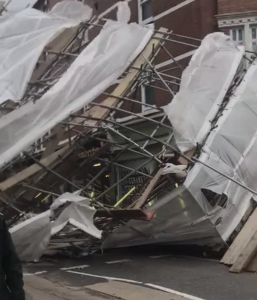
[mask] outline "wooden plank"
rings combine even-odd
[[[159,32],[155,34],[149,42],[146,47],[142,53],[135,61],[132,65],[128,74],[122,79],[120,83],[115,89],[112,93],[113,97],[109,97],[102,102],[103,105],[111,107],[114,107],[121,101],[115,97],[122,97],[126,92],[126,91],[130,89],[131,85],[136,77],[141,71],[137,70],[141,68],[146,62],[144,57],[149,58],[152,54],[153,48],[159,45],[161,41],[160,39],[164,38],[168,31],[168,29],[164,28],[160,28]],[[85,112],[85,115],[89,114],[90,117],[102,119],[106,118],[109,114],[110,110],[108,108],[98,107],[93,107],[87,112]],[[91,126],[97,126],[102,121],[96,120],[86,120],[80,117],[76,118],[76,123],[82,123],[84,120],[84,124]]]
[[[247,268],[247,271],[252,272],[253,272],[257,273],[257,254],[255,254],[255,255],[250,263]]]
[[[158,32],[154,35],[145,48],[140,56],[138,57],[130,68],[129,73],[122,79],[120,83],[115,89],[112,93],[113,97],[110,96],[100,103],[111,108],[116,106],[120,101],[117,97],[122,97],[126,91],[130,89],[131,85],[140,72],[140,71],[136,69],[140,69],[142,65],[146,62],[144,57],[149,58],[151,57],[154,47],[156,47],[161,43],[161,39],[163,39],[169,30],[165,28],[160,28]],[[101,122],[101,120],[89,120],[85,119],[86,116],[99,119],[104,119],[109,115],[110,111],[108,108],[94,106],[90,109],[74,119],[72,123],[83,124],[90,126],[98,126]],[[72,128],[77,127],[73,125],[69,127]],[[90,132],[90,129],[87,130]]]
[[[137,209],[142,207],[147,200],[150,194],[156,185],[162,175],[163,169],[161,168],[152,179],[149,184],[148,186],[142,195],[137,202],[135,206]]]
[[[189,163],[189,161],[183,157],[181,157],[183,156],[179,157],[178,162],[182,165],[188,165]],[[191,150],[190,150],[185,153],[186,156],[191,159],[193,156],[196,150],[195,148]]]
[[[130,88],[130,87],[136,77],[140,72],[139,70],[135,69],[131,69],[129,73],[122,79],[120,83],[117,87],[112,94],[114,97],[109,97],[102,102],[105,106],[113,107],[118,104],[120,100],[115,97],[120,97]],[[149,42],[146,47],[142,53],[135,61],[132,66],[140,69],[145,62],[145,57],[147,58],[151,57],[153,48],[159,45],[161,41],[160,39],[164,37],[168,31],[168,29],[160,28],[160,32],[155,34]],[[40,171],[42,169],[37,165],[35,164],[4,182],[0,183],[0,189],[5,190],[9,188]],[[95,118],[104,119],[109,115],[110,110],[106,108],[98,107],[94,107],[80,116],[91,116]],[[77,117],[74,121],[79,124],[80,123],[84,123],[89,125],[96,126],[101,123],[101,120],[86,120],[85,118]],[[51,158],[51,162],[47,165],[49,165],[54,162],[58,157],[54,153],[52,158],[52,156],[45,158],[46,160]],[[63,155],[69,148],[68,145],[60,151]],[[43,163],[44,159],[41,162]],[[62,45],[62,43],[59,44]]]
[[[255,231],[256,231],[249,243],[247,244],[242,252],[238,257],[234,264],[233,265],[230,270],[230,272],[236,273],[240,273],[247,268],[247,267],[252,260],[254,256],[257,252],[257,227],[255,227]]]
[[[10,188],[17,184],[34,175],[41,170],[42,170],[42,167],[37,164],[33,164],[33,165],[29,167],[10,178],[0,183],[0,189],[1,191],[5,191]],[[48,167],[54,162],[55,162],[58,157],[66,152],[68,148],[68,146],[67,146],[45,158],[40,161],[44,166]]]
[[[243,251],[245,247],[250,241],[253,237],[256,231],[257,225],[257,209],[255,209],[255,210],[246,223],[241,231],[238,235],[233,243],[221,261],[223,263],[229,265],[233,265]]]

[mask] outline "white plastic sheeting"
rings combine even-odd
[[[217,113],[239,66],[244,53],[234,46],[228,37],[222,33],[213,33],[206,37],[199,48],[193,56],[188,67],[183,73],[179,92],[174,98],[170,105],[166,108],[166,112],[173,126],[176,143],[180,150],[184,152],[194,148],[199,143],[201,143],[211,128],[211,122]]]
[[[186,96],[190,98],[180,98],[181,104],[175,102],[174,106],[170,105],[168,112],[175,118],[176,142],[182,151],[188,150],[202,140],[205,135],[209,133],[199,159],[207,165],[220,172],[220,174],[201,164],[197,163],[189,172],[184,185],[169,193],[149,208],[155,210],[155,217],[149,222],[131,221],[124,227],[117,229],[105,242],[105,247],[120,247],[145,244],[159,243],[172,244],[177,243],[206,245],[211,244],[223,245],[237,228],[251,203],[251,198],[257,198],[250,192],[229,180],[221,174],[227,175],[257,192],[257,83],[257,61],[250,67],[239,86],[235,88],[233,95],[219,117],[211,133],[209,121],[216,115],[219,105],[224,101],[224,97],[229,86],[234,82],[235,74],[238,70],[238,78],[244,75],[244,71],[239,66],[242,61],[242,53],[233,47],[223,34],[217,36],[222,37],[225,44],[213,52],[212,47],[202,48],[198,54],[204,63],[201,65],[192,67],[191,73],[183,75],[183,82],[181,90],[187,83],[189,87],[197,86],[196,92]],[[175,166],[167,163],[162,173],[178,174],[179,170],[183,171],[183,166]],[[220,76],[216,81],[204,84],[213,77]],[[201,109],[205,99],[209,100],[208,105]],[[212,71],[210,67],[211,61],[215,63]],[[181,125],[179,121],[184,109],[185,113],[181,118]],[[182,90],[180,96],[187,95]],[[131,226],[138,231],[131,230]],[[211,89],[212,85],[214,89],[213,94]],[[200,109],[199,114],[194,112]],[[214,97],[216,92],[218,98]],[[215,37],[216,34],[208,37]],[[218,79],[222,78],[223,82]]]
[[[127,23],[129,22],[131,17],[131,13],[128,2],[126,2],[122,1],[124,2],[120,2],[118,3],[117,20],[120,22]]]
[[[39,259],[47,248],[51,237],[59,232],[69,223],[90,235],[99,239],[101,238],[101,232],[95,226],[93,220],[96,210],[92,207],[90,207],[90,200],[86,198],[70,193],[65,193],[56,199],[54,203],[49,210],[17,225],[10,229],[10,231],[17,253],[22,261],[33,261]],[[51,218],[55,216],[53,211],[69,201],[71,203],[65,208],[54,222],[51,222]]]
[[[92,207],[90,207],[90,200],[80,196],[66,193],[55,202],[51,207],[52,210],[63,204],[67,202],[71,202],[71,204],[64,209],[52,226],[51,234],[52,236],[59,232],[69,223],[85,232],[90,233],[90,235],[96,238],[101,239],[101,232],[94,225],[93,220],[96,210]]]
[[[88,6],[84,6],[81,2],[71,1],[64,1],[59,3],[47,14],[34,9],[26,9],[14,14],[5,16],[0,18],[0,104],[8,100],[12,100],[16,102],[21,100],[26,90],[27,85],[31,77],[37,62],[45,47],[66,29],[79,25],[80,23],[90,19],[92,15],[92,9]]]
[[[240,182],[252,189],[257,191],[257,163],[256,163],[257,149],[257,60],[249,69],[242,82],[236,90],[226,108],[217,123],[217,127],[210,134],[203,149],[204,153],[200,156],[200,160]],[[245,189],[230,181],[224,177],[204,167],[200,163],[196,165],[189,174],[185,184],[211,218],[214,224],[219,220],[217,230],[225,241],[228,239],[239,223],[249,206],[253,195]],[[201,189],[205,189],[210,190],[218,194],[223,194],[227,195],[227,203],[225,207],[212,207],[203,196]]]
[[[51,234],[51,225],[50,221],[51,211],[46,211],[48,212],[43,213],[21,223],[17,225],[10,229],[10,231],[14,245],[19,256],[22,261],[34,261],[41,257],[45,250],[49,242]]]
[[[187,173],[186,174],[187,165],[175,165],[171,163],[166,163],[162,171],[162,175],[173,174],[176,176],[176,177],[181,179],[186,177]]]
[[[152,28],[142,27],[136,24],[128,24],[112,21],[108,21],[100,33],[79,56],[58,82],[40,99],[36,103],[30,102],[26,104],[5,116],[0,119],[0,167],[6,164],[26,149],[56,125],[67,117],[72,113],[77,111],[85,106],[97,97],[116,81],[133,61],[143,50],[153,34]]]

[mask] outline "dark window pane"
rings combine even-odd
[[[252,38],[255,39],[257,38],[257,29],[256,28],[252,28]]]
[[[145,99],[146,103],[151,105],[155,105],[155,89],[153,87],[149,86],[145,86]]]
[[[145,20],[151,17],[152,17],[152,1],[150,0],[142,4],[142,19]]]
[[[232,30],[233,41],[237,41],[237,30],[235,29]]]
[[[242,39],[242,29],[239,29],[238,31],[238,35],[239,37],[238,38],[240,42]]]

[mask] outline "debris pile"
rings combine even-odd
[[[93,219],[96,211],[93,207],[90,206],[90,200],[74,194],[66,193],[60,197],[51,205],[50,209],[27,220],[11,228],[10,231],[20,257],[24,261],[33,261],[39,258],[45,252],[48,245],[52,249],[54,248],[54,244],[58,243],[58,248],[66,247],[70,244],[81,249],[79,247],[85,240],[81,235],[80,231],[93,237],[100,239],[101,237],[101,232],[94,225]],[[72,236],[76,241],[70,241],[69,236]],[[50,245],[49,245],[50,237],[54,237]],[[76,240],[80,238],[81,241]]]
[[[118,3],[117,21],[109,20],[102,26],[95,20],[91,8],[74,1],[63,1],[47,14],[30,9],[0,19],[0,44],[8,40],[8,52],[0,53],[0,57],[7,61],[10,72],[0,76],[1,117],[0,122],[0,190],[1,210],[9,221],[10,229],[20,257],[25,261],[36,260],[43,254],[65,253],[76,257],[89,254],[102,248],[122,247],[147,244],[188,244],[207,245],[220,249],[233,239],[246,215],[255,205],[255,184],[257,175],[253,161],[257,121],[255,111],[256,89],[255,85],[256,57],[251,58],[246,66],[245,51],[234,46],[228,37],[221,33],[210,34],[202,41],[178,35],[164,28],[155,31],[152,26],[142,26],[129,22],[130,14],[127,2]],[[191,45],[194,53],[187,67],[183,69],[170,52],[169,43]],[[163,70],[160,63],[163,53],[168,54],[173,62],[173,68]],[[151,102],[154,95],[168,99],[169,106],[161,108]],[[38,27],[33,31],[22,26],[28,22],[32,16],[40,21]],[[93,39],[88,36],[92,27],[99,32]],[[20,53],[19,64],[14,58],[15,51]],[[16,32],[13,24],[19,21],[20,26],[15,26],[22,32]],[[24,34],[28,37],[26,42],[21,43]],[[9,36],[5,37],[4,32],[10,32]]]

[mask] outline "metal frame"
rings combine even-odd
[[[112,231],[118,226],[125,224],[122,220],[115,218],[112,213],[115,203],[120,203],[115,192],[116,197],[111,198],[111,193],[119,187],[128,179],[137,174],[144,177],[144,187],[156,175],[145,172],[141,169],[150,163],[154,163],[157,169],[162,167],[167,161],[176,162],[178,157],[182,157],[192,164],[199,163],[243,187],[257,196],[257,193],[233,179],[223,174],[202,162],[196,157],[189,158],[172,146],[173,129],[167,119],[166,115],[155,118],[163,109],[146,103],[138,98],[136,91],[148,85],[155,89],[165,91],[171,100],[175,94],[170,85],[179,85],[180,79],[168,71],[159,72],[155,67],[159,52],[163,50],[181,71],[183,68],[175,59],[166,46],[167,43],[177,43],[189,46],[195,49],[200,40],[168,32],[159,41],[158,46],[152,49],[152,54],[150,58],[142,55],[143,61],[141,68],[136,68],[137,74],[127,90],[119,96],[106,92],[102,94],[117,101],[115,106],[108,106],[102,103],[94,102],[89,104],[80,115],[71,114],[69,119],[63,120],[60,124],[63,140],[59,141],[53,131],[34,144],[31,151],[25,151],[0,171],[7,176],[15,176],[15,171],[34,164],[38,165],[42,170],[6,191],[6,197],[0,196],[5,212],[9,212],[13,216],[12,223],[16,221],[31,211],[44,200],[47,194],[57,198],[61,193],[61,188],[80,190],[82,195],[87,196],[97,189],[97,195],[92,195],[91,200],[92,205],[106,210],[111,220],[106,220],[101,226],[107,231]],[[53,50],[45,52],[45,56],[54,56],[53,62],[40,77],[29,84],[21,105],[29,101],[37,101],[42,95],[42,86],[44,89],[44,93],[56,83],[67,68],[86,46],[79,39],[80,35],[84,35],[89,26],[95,26],[101,28],[101,25],[88,22],[79,27],[73,39],[59,52]],[[47,166],[42,163],[40,156],[48,146],[57,144],[53,151],[63,147],[67,147],[67,151],[53,163]],[[120,114],[126,114],[135,120],[147,125],[152,130],[146,131],[133,125],[126,125],[125,121],[120,120]],[[140,163],[134,168],[127,165],[120,159],[125,155],[135,155],[140,158]],[[150,192],[149,200],[163,191],[163,187],[173,179],[161,180]],[[98,118],[89,114],[91,108],[98,108],[107,110],[107,118]],[[121,178],[112,178],[116,172],[108,173],[114,167],[122,168],[129,171],[127,175]],[[84,153],[93,145],[101,145],[94,155],[82,158],[78,155],[79,151]],[[129,103],[132,108],[137,105],[144,113],[130,112],[125,108]],[[32,201],[24,212],[23,197]],[[161,130],[165,130],[166,140],[160,139],[157,133]],[[155,109],[153,115],[145,114],[143,108]],[[83,179],[83,184],[77,184],[73,179],[82,175]],[[90,250],[96,244],[93,238],[88,241]],[[150,145],[157,146],[163,150],[153,152]],[[145,73],[149,70],[153,75],[150,82]],[[115,137],[121,138],[125,144],[118,145]],[[169,157],[162,155],[167,149],[173,154]],[[125,207],[133,207],[134,203],[121,204]],[[123,74],[123,77],[134,68],[132,67]],[[86,123],[88,121],[95,121],[94,125]],[[99,167],[96,173],[94,165]],[[132,229],[141,234],[136,228]],[[108,183],[107,172],[110,177]],[[75,48],[78,41],[79,47]]]
[[[131,95],[135,92],[137,88],[147,83],[144,74],[145,70],[150,69],[155,75],[152,82],[147,84],[158,89],[153,83],[157,80],[163,84],[163,90],[167,91],[171,98],[175,95],[169,85],[174,83],[170,79],[178,80],[179,78],[173,76],[156,70],[154,61],[161,48],[174,60],[178,68],[183,69],[175,60],[173,56],[167,49],[164,43],[173,42],[192,46],[193,48],[198,47],[194,44],[200,40],[169,32],[161,41],[159,47],[153,50],[153,56],[151,60],[145,57],[145,63],[139,71],[139,75],[135,82],[122,98],[114,96],[109,93],[104,93],[104,96],[113,97],[120,101],[116,107],[108,107],[100,103],[91,103],[88,107],[101,107],[109,110],[109,119],[99,120],[103,124],[99,126],[88,126],[84,121],[81,125],[72,121],[60,123],[66,127],[65,131],[68,133],[68,144],[71,149],[70,153],[63,161],[59,161],[59,164],[64,164],[66,159],[73,153],[75,147],[79,147],[80,140],[86,137],[89,131],[102,132],[107,136],[109,132],[113,132],[126,140],[129,146],[123,147],[122,153],[125,151],[136,153],[144,158],[149,157],[148,161],[154,160],[157,164],[162,165],[163,161],[159,158],[160,154],[154,155],[146,149],[151,141],[171,150],[175,153],[178,152],[170,144],[162,141],[155,137],[156,133],[160,128],[164,128],[172,133],[172,127],[166,122],[166,115],[159,122],[153,118],[132,112],[130,112],[130,116],[156,126],[150,135],[146,134],[120,123],[115,120],[115,114],[128,112],[122,108],[122,104],[129,103],[161,111],[163,110],[135,99],[131,99]],[[30,101],[36,101],[36,96],[42,96],[42,94],[38,95],[38,89],[44,87],[47,91],[60,77],[60,75],[56,76],[55,73],[64,67],[67,68],[71,61],[67,62],[66,59],[75,59],[86,45],[80,45],[78,49],[73,50],[75,44],[80,34],[84,34],[89,25],[94,26],[101,27],[101,25],[88,22],[79,27],[75,36],[60,53],[53,50],[44,52],[47,55],[55,55],[53,64],[47,68],[43,75],[37,80],[30,83],[26,94],[23,99],[23,103]],[[74,188],[81,189],[75,183],[59,174],[51,168],[45,167],[35,157],[33,152],[30,153],[26,152],[25,155],[43,168],[46,174],[52,174],[63,182],[65,182]],[[117,128],[128,130],[142,136],[144,140],[143,146],[141,146],[135,141],[121,133]],[[25,183],[20,185],[25,189],[31,189],[48,192],[54,195],[59,194],[37,186],[37,181],[31,184]],[[117,160],[120,155],[113,159],[99,159],[106,163],[106,169],[112,165],[123,166]],[[39,145],[44,146],[45,142],[51,138],[51,132],[48,137],[43,137],[40,142],[35,145]],[[179,153],[191,163],[197,162],[197,158],[190,159],[184,155]],[[141,170],[131,170],[131,175],[136,173],[142,174]],[[105,137],[105,142],[110,143],[110,147],[113,147],[113,142]],[[25,158],[21,156],[14,162],[14,166],[20,161]],[[100,141],[98,137],[93,135],[90,140]],[[83,118],[86,120],[97,120],[94,118],[88,116]],[[99,175],[88,181],[92,184],[100,175]],[[86,190],[90,184],[87,183],[82,190]],[[73,141],[74,131],[78,136]],[[107,190],[108,191],[116,187],[117,183]],[[123,182],[124,178],[117,182],[119,183]],[[11,164],[5,168],[9,169]],[[71,115],[71,119],[76,117]],[[176,38],[180,38],[179,42]],[[191,45],[188,41],[192,41]],[[82,128],[84,130],[76,130]],[[12,199],[17,199],[17,196]]]

